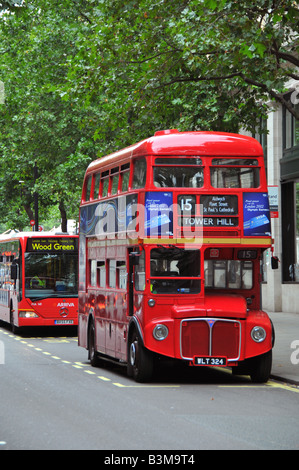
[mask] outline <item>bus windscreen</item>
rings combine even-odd
[[[54,239],[28,239],[27,250],[25,254],[25,296],[35,300],[50,297],[77,297],[78,293],[78,248],[76,239]]]

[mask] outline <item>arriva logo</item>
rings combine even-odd
[[[62,303],[58,303],[57,306],[58,307],[75,307],[74,303],[60,302]]]

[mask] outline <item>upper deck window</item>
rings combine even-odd
[[[143,158],[139,159],[134,162],[133,182],[132,187],[134,189],[142,188],[145,186],[146,178],[146,160]]]
[[[183,158],[177,157],[179,158],[156,158],[155,165],[153,169],[154,173],[154,185],[157,187],[178,187],[197,188],[202,187],[204,182],[203,173],[202,160],[198,157]]]
[[[130,170],[130,164],[125,164],[121,166],[121,170],[120,174],[121,178],[121,191],[123,192],[127,192],[129,188]]]
[[[113,196],[113,194],[117,194],[119,181],[119,168],[117,167],[112,169],[111,170],[111,176],[110,174],[111,182],[110,192]]]
[[[216,188],[255,188],[259,187],[260,183],[258,163],[258,160],[249,158],[216,158],[212,160],[211,177],[211,185]]]
[[[100,177],[101,177],[100,173],[96,173],[94,177],[94,190],[93,199],[98,199],[99,195],[100,183]]]
[[[109,169],[101,174],[102,184],[101,182],[102,188],[102,197],[106,197],[108,195],[109,179]]]

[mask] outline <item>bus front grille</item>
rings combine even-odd
[[[193,319],[185,319],[181,321],[181,331],[180,335],[181,341],[181,358],[191,360],[196,356],[216,356],[227,357],[228,361],[237,361],[240,355],[241,341],[241,323],[236,320],[228,320],[220,318],[197,318]]]

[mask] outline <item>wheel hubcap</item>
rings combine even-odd
[[[133,341],[130,346],[130,362],[133,367],[135,365],[136,357],[136,349],[135,344]]]

